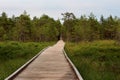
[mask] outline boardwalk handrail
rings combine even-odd
[[[69,58],[66,53],[64,49],[63,48],[63,52],[67,60],[70,64],[72,67],[72,68],[74,71],[79,80],[83,80],[83,79],[79,72],[75,66]]]
[[[42,49],[40,52],[27,62],[23,65],[10,75],[6,78],[4,79],[6,80],[10,80],[14,79],[15,76],[16,78],[17,74],[18,74],[23,70],[32,62],[44,51],[48,48],[50,47],[45,47],[47,48]]]

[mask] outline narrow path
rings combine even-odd
[[[59,41],[53,46],[47,49],[43,52],[42,53],[39,57],[38,55],[38,58],[33,61],[30,65],[19,74],[16,76],[17,77],[13,79],[16,80],[78,80],[74,72],[69,64],[66,59],[62,51],[64,47],[64,42],[61,40]]]

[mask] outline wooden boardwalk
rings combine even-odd
[[[62,49],[63,51],[64,46],[64,42],[61,40],[57,42],[54,46],[50,47],[43,52],[42,53],[41,55],[40,55],[29,65],[20,73],[13,79],[15,80],[78,80],[75,74],[75,73],[69,64],[64,55]]]

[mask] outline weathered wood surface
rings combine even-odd
[[[13,79],[15,80],[78,80],[74,72],[69,64],[66,59],[62,51],[64,47],[64,42],[61,40],[59,41],[53,46],[47,49],[36,59],[25,69],[19,74],[16,76],[17,77]]]

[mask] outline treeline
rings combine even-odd
[[[30,17],[26,12],[25,10],[24,13],[17,17],[16,18],[13,14],[12,18],[8,18],[6,13],[4,12],[1,14],[0,19],[0,41],[7,40],[21,41],[25,42],[23,41],[54,41],[58,40],[58,38],[60,34],[60,30],[61,24],[59,20],[55,20],[52,18],[51,18],[47,15],[43,15],[39,18],[35,17],[32,19]]]
[[[98,20],[92,13],[87,17],[84,15],[79,18],[76,18],[74,14],[72,13],[67,13],[69,12],[62,14],[63,16],[63,21],[64,19],[63,27],[64,25],[62,35],[64,40],[71,41],[77,41],[75,42],[82,41],[86,41],[101,40],[105,39],[110,40],[108,39],[112,40],[116,40],[120,41],[120,19],[117,17],[112,17],[110,14],[110,16],[106,18],[105,19],[102,15],[99,21]]]
[[[110,16],[106,18],[105,19],[102,15],[99,21],[92,13],[87,17],[84,15],[79,18],[75,18],[77,17],[72,13],[67,12],[62,14],[63,18],[62,20],[64,21],[62,25],[60,21],[61,20],[55,20],[47,15],[42,15],[40,18],[36,17],[35,16],[32,20],[30,17],[26,12],[25,10],[24,13],[17,17],[14,16],[14,15],[10,18],[8,18],[6,13],[4,12],[1,14],[0,19],[0,41],[8,40],[21,41],[42,41],[56,41],[60,39],[62,37],[63,40],[68,41],[78,42],[81,41],[86,41],[103,40],[105,39],[110,40],[116,40],[120,42],[120,18],[116,17]]]

